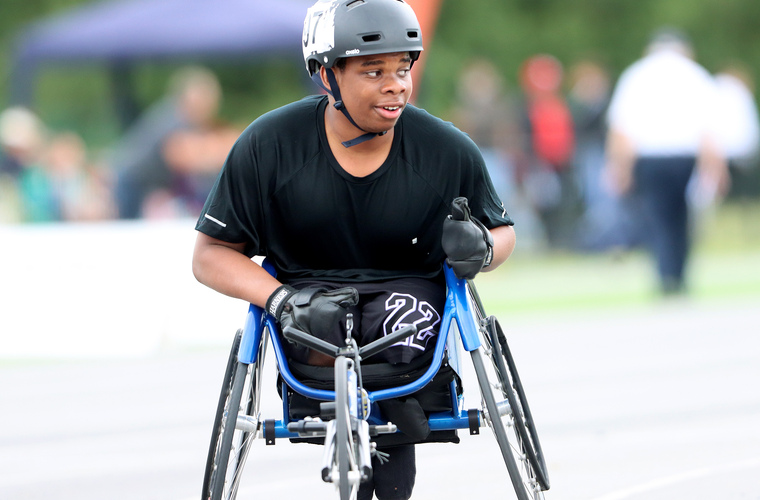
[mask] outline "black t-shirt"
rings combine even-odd
[[[404,111],[395,127],[393,143],[387,159],[379,169],[365,177],[354,177],[341,168],[332,154],[325,135],[324,114],[327,96],[311,96],[263,115],[252,123],[241,135],[232,149],[199,217],[196,229],[212,237],[231,243],[246,243],[245,252],[248,256],[261,255],[273,263],[280,280],[319,279],[344,282],[375,281],[405,277],[438,278],[445,256],[440,243],[443,223],[454,197],[467,196],[473,214],[489,228],[513,224],[495,192],[479,150],[467,136],[452,125],[410,105]]]

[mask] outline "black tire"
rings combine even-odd
[[[486,364],[483,359],[482,347],[470,352],[486,410],[484,415],[495,436],[500,448],[502,456],[518,500],[534,500],[544,498],[535,495],[535,489],[530,489],[530,485],[526,484],[518,464],[520,457],[516,457],[511,446],[504,421],[500,418],[493,418],[494,415],[499,415],[499,406],[492,388],[491,380],[486,370]]]
[[[267,343],[262,341],[257,362],[251,365],[238,362],[238,354],[242,333],[240,329],[236,334],[228,361],[214,423],[204,477],[202,499],[207,500],[231,500],[236,497],[243,468],[253,440],[258,436],[258,430],[253,432],[236,428],[236,424],[239,414],[258,418],[260,399],[261,370]]]
[[[514,423],[519,441],[519,447],[525,455],[531,468],[530,474],[534,475],[542,490],[548,490],[550,486],[549,476],[534,420],[512,355],[507,343],[506,338],[497,319],[491,315],[488,321],[488,326],[493,343],[492,359],[495,363],[503,393],[510,403],[510,407],[516,409]]]
[[[544,498],[542,491],[549,488],[548,476],[537,435],[522,387],[508,349],[504,354],[498,335],[498,324],[494,318],[485,318],[483,307],[471,283],[471,300],[481,335],[482,346],[471,354],[485,408],[484,417],[494,433],[518,500],[540,500]],[[519,387],[519,396],[515,394],[515,387]],[[506,338],[502,344],[506,347]],[[506,359],[508,353],[510,361]]]

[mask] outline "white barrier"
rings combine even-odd
[[[214,345],[229,345],[235,330],[242,326],[247,308],[244,302],[221,295],[198,283],[191,273],[191,258],[195,238],[194,219],[162,222],[113,222],[109,223],[0,226],[0,359],[36,359],[122,357],[148,356],[166,348],[190,348]]]

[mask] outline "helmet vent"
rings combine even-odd
[[[381,40],[382,36],[380,33],[374,33],[370,34],[364,35],[362,37],[363,42],[371,43],[372,42],[376,42]]]
[[[407,33],[407,38],[410,39],[418,39],[419,37],[419,32],[416,30],[408,30]]]
[[[350,2],[347,4],[346,5],[347,10],[349,10],[356,7],[361,5],[365,3],[365,0],[355,0],[351,2]]]

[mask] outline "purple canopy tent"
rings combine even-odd
[[[112,0],[85,5],[59,16],[33,24],[17,38],[13,60],[11,87],[11,101],[27,105],[32,101],[38,69],[44,64],[102,64],[118,71],[140,62],[179,60],[199,60],[215,62],[222,60],[253,60],[258,57],[278,53],[300,62],[300,43],[304,17],[311,0]]]

